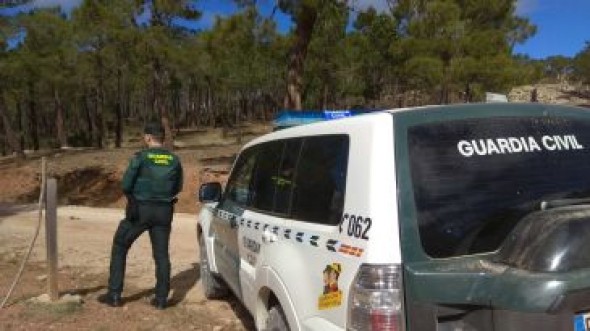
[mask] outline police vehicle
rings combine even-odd
[[[252,314],[259,330],[485,331],[585,331],[590,330],[590,112],[577,107],[500,103],[425,107],[378,112],[280,130],[247,143],[238,156],[224,191],[219,183],[203,184],[198,195],[205,204],[200,213],[197,232],[201,249],[201,277],[207,298],[217,298],[231,290]]]

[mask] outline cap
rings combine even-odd
[[[149,122],[145,125],[144,130],[144,134],[148,134],[156,136],[163,136],[164,134],[164,129],[161,124],[162,123],[156,122]]]

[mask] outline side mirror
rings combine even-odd
[[[200,186],[198,194],[198,198],[201,203],[205,203],[216,202],[220,201],[222,194],[222,187],[220,183],[216,182],[212,182],[210,183],[205,183]]]

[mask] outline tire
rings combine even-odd
[[[200,277],[204,292],[205,297],[208,299],[217,299],[225,297],[228,293],[228,289],[225,283],[218,277],[212,273],[209,266],[205,243],[203,236],[200,236],[198,242],[199,240],[200,260]]]
[[[289,331],[290,329],[287,322],[285,315],[280,305],[275,305],[269,310],[269,314],[264,331]]]

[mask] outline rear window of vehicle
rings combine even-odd
[[[556,199],[590,197],[590,121],[570,118],[548,117],[497,117],[495,118],[471,119],[416,125],[408,129],[408,143],[412,183],[420,237],[425,252],[431,257],[441,258],[495,251],[521,218],[532,211],[539,210],[541,202]]]
[[[295,177],[295,183],[292,198],[292,214],[295,219],[308,222],[329,225],[337,225],[342,216],[346,186],[346,180],[349,146],[349,138],[345,135],[328,135],[305,138]]]

